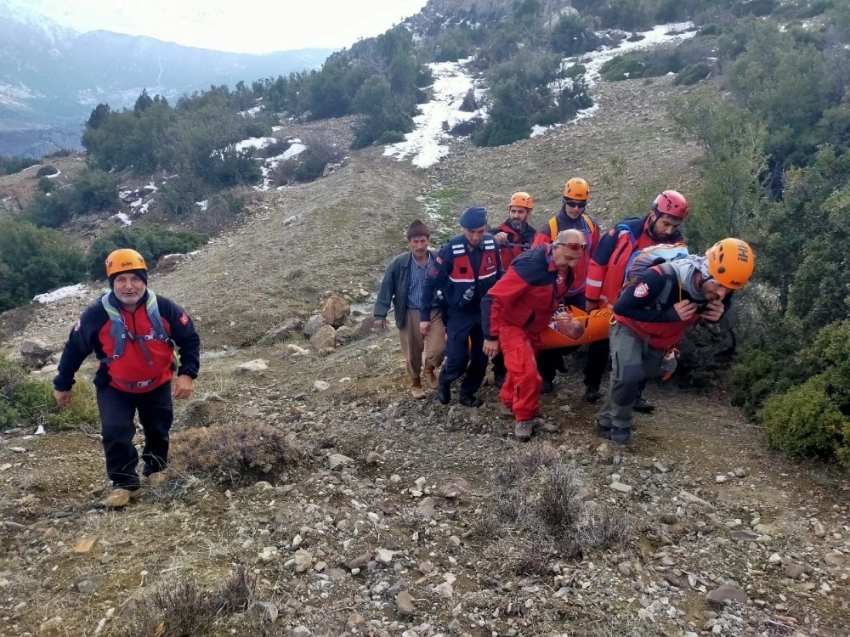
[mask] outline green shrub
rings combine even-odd
[[[73,183],[74,187],[74,196],[73,203],[74,211],[82,214],[105,210],[119,203],[118,190],[118,177],[100,170],[84,170],[78,174]]]
[[[56,182],[46,177],[41,177],[38,181],[36,187],[37,192],[44,193],[52,193],[58,189]]]
[[[38,178],[56,174],[60,171],[52,165],[46,165],[39,168],[36,174]]]
[[[782,394],[771,396],[759,413],[759,420],[764,426],[771,444],[776,448],[794,457],[836,457],[847,458],[850,451],[850,420],[843,414],[830,395],[836,384],[842,380],[832,373],[828,372],[812,378]]]
[[[711,67],[706,63],[701,62],[694,64],[690,64],[677,73],[673,81],[674,85],[692,85],[707,78],[711,71]]]
[[[6,157],[0,156],[0,176],[14,174],[20,172],[28,167],[36,165],[40,163],[39,160],[30,158],[20,157]]]
[[[385,131],[377,140],[378,144],[389,144],[401,142],[405,140],[405,134],[397,131],[391,130],[393,131]]]
[[[60,233],[54,230],[38,228],[29,223],[8,220],[0,222],[0,312],[28,303],[33,296],[61,286],[77,283],[85,277],[83,253]]]
[[[21,213],[21,219],[43,228],[58,228],[70,219],[73,214],[72,204],[64,193],[55,191],[45,192],[39,188],[34,199]]]
[[[99,280],[105,278],[104,263],[109,253],[118,248],[130,248],[138,251],[145,259],[149,267],[153,268],[158,260],[166,254],[185,253],[194,250],[208,241],[208,236],[197,232],[187,231],[177,231],[157,226],[133,226],[131,227],[118,229],[96,240],[89,249],[86,258],[89,275],[94,279]]]
[[[245,127],[245,135],[248,137],[268,137],[272,135],[272,129],[270,125],[260,122],[250,122]]]
[[[61,409],[55,404],[51,380],[37,380],[28,375],[26,371],[0,355],[0,430],[11,427],[25,425],[29,426],[40,425],[64,428],[83,425],[94,425],[99,421],[93,385],[83,382],[77,383],[74,388],[74,400],[69,408]]]

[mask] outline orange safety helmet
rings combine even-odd
[[[658,214],[664,214],[684,220],[688,217],[689,205],[687,200],[680,192],[673,190],[666,190],[657,196],[652,205],[652,211]]]
[[[755,258],[752,248],[742,240],[734,238],[727,238],[716,243],[706,251],[707,264],[709,272],[713,278],[725,288],[736,290],[744,287],[752,275],[755,267]]]
[[[107,278],[120,273],[135,270],[142,270],[147,271],[147,267],[144,258],[137,251],[130,249],[119,249],[110,253],[106,258],[105,265]]]
[[[510,207],[522,207],[526,208],[530,211],[533,209],[534,205],[533,199],[531,195],[525,192],[516,192],[511,196],[510,203]]]
[[[590,190],[588,182],[584,179],[580,178],[572,178],[565,183],[563,194],[564,198],[580,201],[587,201],[588,199]]]

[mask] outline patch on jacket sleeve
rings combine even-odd
[[[78,319],[75,323],[73,327],[73,331],[79,331],[81,328],[81,320]]]
[[[634,297],[639,298],[643,298],[649,295],[649,289],[646,283],[640,282],[636,287],[634,293]]]
[[[179,320],[184,326],[188,325],[189,319],[188,314],[184,313],[180,316]]]

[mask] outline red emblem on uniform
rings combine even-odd
[[[188,324],[189,320],[189,318],[186,313],[184,313],[180,316],[179,320],[184,326]]]
[[[442,265],[443,261],[441,257],[437,256],[439,257],[436,257],[436,262],[441,265]]]
[[[649,292],[649,289],[646,283],[640,282],[636,287],[634,293],[634,297],[639,298],[643,298],[647,296]]]

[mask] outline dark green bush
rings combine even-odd
[[[36,177],[38,178],[56,174],[59,172],[58,169],[53,166],[49,165],[41,166],[36,173]]]
[[[674,85],[692,85],[707,78],[711,71],[711,67],[706,63],[702,63],[690,64],[677,73],[673,81]]]
[[[397,131],[385,131],[377,140],[378,144],[389,144],[401,142],[405,140],[405,134]]]
[[[159,259],[166,254],[185,253],[194,250],[208,241],[208,236],[197,232],[173,230],[159,226],[134,226],[116,230],[96,240],[89,249],[86,258],[89,275],[95,280],[105,279],[104,263],[109,253],[118,248],[130,248],[138,251],[144,257],[150,268],[154,267]]]
[[[106,210],[119,204],[118,190],[118,180],[117,176],[98,170],[84,170],[79,173],[74,180],[74,191],[73,205],[74,211],[82,214]]]
[[[838,378],[836,374],[828,372],[814,377],[782,394],[775,395],[768,398],[763,409],[759,413],[759,420],[764,426],[772,446],[794,457],[838,457],[845,461],[850,459],[850,422],[831,396],[838,383],[846,383],[847,379]]]
[[[22,219],[40,227],[49,228],[58,228],[70,219],[73,214],[73,204],[69,199],[68,195],[58,191],[46,191],[39,187],[34,199],[21,213]]]
[[[0,156],[0,176],[18,173],[19,172],[31,166],[39,164],[39,160],[30,158],[20,157],[6,157]]]
[[[245,127],[244,134],[248,137],[253,137],[257,138],[262,137],[268,137],[272,135],[272,129],[270,125],[260,122],[250,122]]]
[[[57,190],[58,186],[56,182],[46,177],[40,177],[36,185],[36,190],[40,193],[51,193]]]
[[[7,220],[0,222],[0,312],[28,303],[33,296],[61,286],[78,283],[85,277],[85,266],[82,252],[60,233],[54,230],[39,228],[25,222]]]

